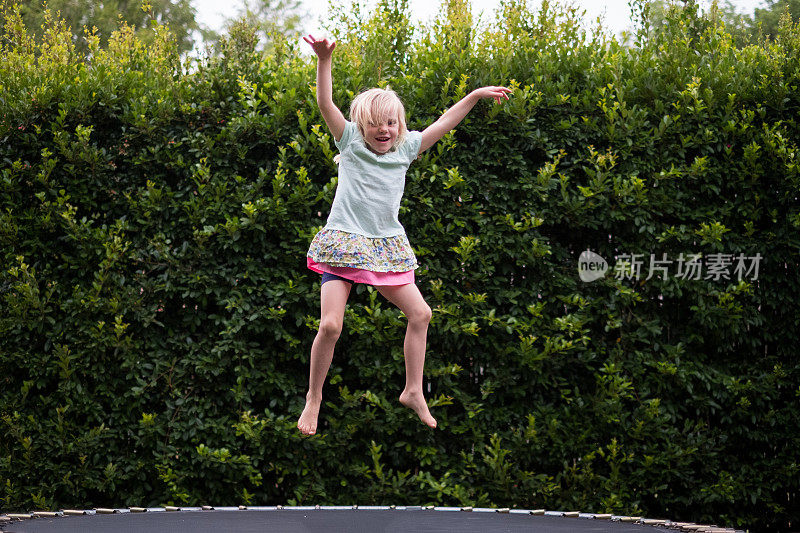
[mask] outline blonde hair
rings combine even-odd
[[[404,142],[407,132],[404,105],[397,95],[388,85],[385,89],[375,88],[364,91],[355,97],[351,103],[350,112],[351,121],[355,122],[363,137],[367,125],[371,123],[376,124],[388,118],[398,118],[398,134],[396,142],[392,149],[395,149]]]

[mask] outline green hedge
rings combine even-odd
[[[334,61],[334,99],[344,109],[361,89],[388,83],[405,99],[411,129],[422,129],[473,87],[491,83],[515,86],[512,100],[500,106],[482,101],[458,128],[411,166],[400,216],[422,265],[416,281],[433,309],[426,364],[429,402],[440,429],[430,431],[396,401],[403,385],[404,316],[371,288],[360,285],[353,290],[325,392],[319,435],[303,439],[295,427],[307,388],[309,352],[319,321],[319,277],[305,268],[305,252],[315,232],[324,224],[336,186],[335,148],[313,100],[314,63],[300,44],[279,43],[273,56],[260,56],[246,27],[236,27],[215,53],[198,61],[182,60],[163,27],[146,47],[124,26],[103,50],[90,36],[88,62],[77,55],[69,35],[55,23],[41,47],[29,39],[13,7],[4,7],[0,73],[0,435],[0,510],[167,504],[423,504],[521,507],[621,513],[777,531],[800,523],[800,365],[798,148],[800,28],[786,20],[776,40],[737,50],[725,30],[690,2],[655,33],[642,26],[632,47],[582,31],[576,11],[546,4],[537,13],[512,0],[484,27],[471,23],[468,7],[453,0],[429,27],[412,28],[404,2],[385,2],[368,18],[355,13],[330,23],[339,42]],[[690,279],[647,275],[650,257],[716,253],[763,257],[757,276]],[[578,277],[578,256],[588,248],[606,259],[613,270],[590,284]],[[614,275],[624,254],[645,254],[641,277]]]

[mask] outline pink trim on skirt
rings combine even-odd
[[[313,271],[320,273],[326,272],[340,276],[358,283],[381,286],[392,286],[409,284],[415,282],[414,270],[410,270],[405,272],[375,272],[367,270],[349,267],[336,267],[323,263],[319,263],[307,256],[307,267]]]

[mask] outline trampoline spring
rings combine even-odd
[[[132,513],[140,513],[147,512],[147,510],[146,508],[138,507],[129,507],[129,511]]]
[[[358,510],[368,510],[372,511],[377,510],[387,510],[391,509],[387,506],[360,506],[359,505]]]
[[[212,506],[205,505],[201,507],[201,510],[206,511],[212,511],[216,509]]]
[[[501,513],[502,513],[506,514],[510,512],[510,509],[508,508],[499,508],[501,509],[497,509],[496,512]]]
[[[34,517],[32,514],[28,514],[17,513],[13,514],[8,514],[6,515],[9,519],[14,520],[25,520],[30,519]]]
[[[47,511],[38,511],[32,513],[34,517],[50,518],[59,516],[59,513],[55,512]]]
[[[87,514],[85,510],[63,510],[63,515],[68,516],[74,516],[85,515]]]
[[[170,506],[165,506],[164,509],[169,512],[174,512],[181,511],[181,509],[180,507]]]
[[[581,516],[579,511],[569,511],[567,512],[563,512],[562,515],[564,517],[572,517],[572,518]]]
[[[102,508],[96,508],[94,513],[101,514],[114,514],[118,512],[116,509]]]
[[[461,511],[469,512],[473,511],[473,507],[469,506],[471,507],[463,507],[462,506]]]
[[[530,513],[532,515],[540,516],[545,515],[546,511],[545,509],[534,509],[536,510],[531,510]]]
[[[612,518],[612,515],[610,514],[596,514],[592,515],[593,520],[594,519],[609,520]]]

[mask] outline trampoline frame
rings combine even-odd
[[[0,515],[0,532],[11,523],[39,518],[54,518],[83,515],[104,515],[111,514],[195,511],[277,511],[352,510],[399,510],[425,510],[437,512],[454,512],[501,513],[588,519],[635,523],[639,524],[689,532],[716,533],[744,533],[743,531],[730,528],[661,519],[650,519],[642,517],[569,511],[551,511],[543,509],[528,510],[524,509],[420,506],[361,506],[357,505],[347,506],[286,506],[282,505],[270,506],[247,506],[241,505],[237,507],[216,507],[212,506],[190,507],[181,507],[169,506],[149,508],[141,507],[115,508],[96,508],[89,510],[38,511],[27,513],[9,513]]]

